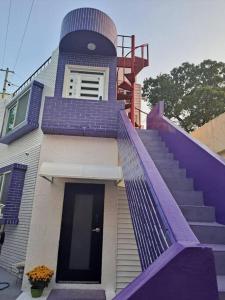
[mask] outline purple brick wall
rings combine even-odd
[[[106,137],[117,137],[118,121],[118,112],[124,108],[124,103],[116,101],[117,71],[116,42],[117,33],[115,25],[109,17],[102,12],[95,9],[85,8],[72,11],[64,18],[61,31],[61,36],[59,48],[59,54],[54,95],[54,98],[46,97],[42,122],[42,129],[44,133],[49,134],[80,135]],[[109,68],[109,74],[108,93],[106,101],[100,101],[80,99],[67,99],[62,97],[65,69],[66,64],[74,65]],[[96,50],[93,51],[87,50],[87,42],[92,42],[96,44]]]
[[[0,169],[0,174],[9,171],[11,171],[10,177],[10,181],[7,193],[7,198],[4,204],[7,205],[4,207],[3,214],[3,219],[0,219],[0,224],[18,224],[19,220],[18,216],[19,214],[20,205],[22,196],[23,189],[26,170],[27,170],[27,166],[25,165],[14,163],[16,164],[9,165]]]
[[[55,98],[46,97],[42,122],[42,129],[45,134],[58,134],[103,137],[117,137],[119,111],[123,108],[124,104],[118,101],[102,101],[86,100],[62,98]]]
[[[27,119],[23,122],[17,127],[10,132],[0,138],[0,143],[9,144],[28,133],[39,127],[39,117],[41,102],[43,89],[44,85],[34,80],[30,88],[29,105],[27,116]],[[21,95],[18,95],[15,100],[14,100],[6,107],[6,111],[11,103],[16,100]]]
[[[59,54],[57,74],[56,78],[55,91],[55,97],[62,97],[63,85],[64,79],[65,65],[68,64],[85,66],[102,67],[109,67],[109,78],[108,95],[108,99],[104,100],[115,100],[116,98],[117,67],[117,59],[116,57],[97,55],[93,55],[74,53],[70,53],[64,52]]]

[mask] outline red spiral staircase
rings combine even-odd
[[[135,87],[136,77],[141,70],[145,67],[149,66],[149,53],[148,44],[143,44],[136,47],[135,40],[135,35],[128,36],[122,35],[118,35],[118,48],[117,67],[118,71],[117,82],[117,100],[126,100],[125,108],[131,110],[128,114],[130,118],[132,125],[138,127],[138,124],[135,123]]]

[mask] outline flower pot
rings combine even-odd
[[[32,298],[37,298],[42,296],[44,288],[36,287],[31,287],[31,292]]]

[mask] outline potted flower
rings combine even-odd
[[[31,285],[31,294],[33,298],[37,298],[42,296],[43,291],[45,287],[47,287],[54,273],[54,272],[47,267],[43,265],[44,266],[38,266],[36,267],[26,274]]]

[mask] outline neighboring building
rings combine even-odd
[[[225,112],[214,119],[205,124],[190,134],[204,144],[208,146],[211,150],[215,152],[224,158],[225,158]]]
[[[128,37],[131,41],[130,55],[117,56],[117,32],[115,24],[104,12],[90,8],[81,8],[68,13],[63,20],[58,48],[39,70],[8,99],[0,102],[1,135],[0,140],[0,199],[2,208],[0,217],[1,237],[6,236],[1,248],[0,265],[11,272],[15,272],[15,263],[25,261],[25,273],[36,265],[46,265],[54,270],[54,276],[47,290],[50,294],[48,300],[80,299],[85,300],[146,300],[150,299],[195,300],[218,300],[218,290],[222,300],[225,296],[225,203],[223,199],[225,194],[225,164],[199,145],[189,136],[164,117],[162,103],[155,106],[147,117],[147,130],[135,129],[135,106],[140,107],[140,87],[135,81],[135,77],[148,63],[148,56],[143,55],[148,45],[134,46],[134,36]],[[24,292],[18,300],[30,299],[30,284],[24,274],[22,288]],[[117,75],[120,68],[124,69],[126,80],[122,81]],[[137,48],[141,48],[141,57],[136,54]]]

